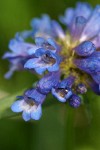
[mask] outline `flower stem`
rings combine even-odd
[[[65,141],[66,143],[65,142],[66,148],[66,150],[73,150],[74,148],[74,120],[73,122],[74,118],[74,112],[73,108],[68,107],[67,110],[68,108],[67,115],[66,123],[65,134],[66,132],[65,137]]]

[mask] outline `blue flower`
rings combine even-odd
[[[48,51],[42,48],[41,48],[37,50],[35,54],[34,54],[36,58],[29,59],[26,63],[25,62],[24,68],[31,69],[35,69],[35,70],[38,74],[42,74],[44,71],[48,70],[50,72],[54,71],[58,71],[59,69],[59,65],[61,61],[61,57],[55,53],[52,53],[52,52],[48,50]]]
[[[9,79],[13,74],[14,71],[19,70],[23,70],[24,68],[24,63],[28,60],[26,59],[30,58],[29,53],[28,55],[28,50],[30,49],[34,49],[35,52],[37,48],[34,44],[27,43],[20,39],[19,37],[19,40],[17,36],[17,39],[12,39],[9,43],[9,48],[11,51],[12,52],[7,52],[3,55],[3,59],[8,59],[10,63],[9,71],[5,74],[5,78]]]
[[[47,94],[51,91],[53,87],[57,87],[58,84],[60,79],[60,72],[52,72],[47,74],[41,79],[40,80],[37,84],[38,90],[42,93]]]
[[[88,3],[84,3],[78,2],[75,9],[72,8],[68,8],[65,13],[65,15],[60,17],[61,22],[65,24],[70,32],[70,40],[68,41],[68,45],[69,44],[73,43],[73,51],[75,52],[73,64],[75,64],[78,69],[79,67],[79,71],[82,71],[83,75],[84,73],[84,72],[88,74],[87,77],[86,82],[88,82],[87,80],[92,77],[92,78],[100,87],[100,55],[98,50],[100,47],[100,9],[100,5],[98,5],[93,9]]]
[[[100,33],[100,5],[97,5],[93,11],[91,16],[86,24],[86,25],[83,30],[80,40],[81,41],[87,40],[92,38],[96,36],[96,34],[97,36],[99,31]]]
[[[94,43],[94,44],[98,45],[98,42],[97,42],[100,38],[98,37],[97,39],[98,34],[100,34],[100,5],[97,5],[94,10],[93,10],[91,6],[87,3],[78,2],[75,9],[71,8],[66,9],[65,15],[60,17],[61,22],[65,24],[69,29],[71,33],[72,37],[73,38],[79,40],[81,42],[91,39]],[[78,37],[77,39],[77,35],[78,33]],[[80,32],[80,37],[79,35]]]
[[[81,104],[81,99],[78,95],[74,94],[73,94],[69,100],[70,101],[68,101],[70,106],[74,108],[78,108]]]
[[[32,89],[27,91],[24,93],[24,96],[19,96],[20,100],[15,101],[12,105],[11,108],[13,112],[18,112],[16,113],[21,112],[22,112],[22,116],[25,121],[29,121],[31,119],[35,120],[39,120],[42,114],[42,108],[41,106],[46,97],[46,95],[44,95],[37,91],[39,90],[36,89]]]
[[[3,58],[5,59],[6,58],[7,59],[17,57],[24,57],[28,56],[28,50],[32,48],[37,49],[37,47],[33,44],[28,43],[23,41],[20,41],[16,39],[12,39],[9,43],[9,46],[8,46],[11,51],[12,52],[8,52],[4,54]]]
[[[83,3],[79,2],[76,4],[76,8],[75,9],[71,8],[66,9],[65,14],[64,16],[60,16],[60,21],[66,25],[67,25],[70,30],[74,29],[73,28],[73,24],[76,18],[76,17],[81,16],[83,16],[86,20],[89,19],[90,16],[92,12],[92,8],[91,7],[88,3]]]
[[[59,52],[61,48],[60,47],[52,38],[47,38],[47,39],[40,37],[36,37],[35,40],[36,45],[37,49],[42,48],[43,48],[50,51],[56,53],[54,52]],[[35,47],[31,48],[28,52],[29,55],[34,55],[35,51],[36,52],[34,48]]]
[[[34,35],[34,37],[46,37],[44,38],[55,37],[53,38],[58,37],[64,38],[64,33],[60,25],[56,21],[52,21],[48,15],[44,14],[41,18],[35,18],[31,21],[31,25],[33,29]]]
[[[71,76],[61,81],[56,88],[52,88],[52,93],[58,100],[62,102],[66,102],[67,98],[68,100],[72,94],[72,92],[71,88],[74,82],[74,77]]]

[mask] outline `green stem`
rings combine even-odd
[[[65,142],[66,146],[66,150],[73,150],[74,148],[74,124],[73,126],[74,120],[73,122],[74,118],[74,112],[73,108],[68,107],[67,115],[66,124],[66,130],[65,128],[66,132],[64,133],[66,133],[65,137],[66,135],[65,139],[66,141],[65,140],[66,144]]]

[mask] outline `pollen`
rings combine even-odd
[[[66,36],[62,41],[58,41],[62,46],[62,51],[61,49],[60,55],[62,56],[63,60],[60,65],[60,68],[62,73],[64,77],[65,78],[71,75],[76,77],[75,84],[75,86],[80,83],[83,83],[88,87],[87,81],[83,79],[86,78],[87,78],[87,80],[90,78],[89,75],[84,72],[79,70],[75,64],[74,61],[76,59],[80,57],[76,54],[74,49],[77,45],[77,44],[81,43],[78,41],[76,42],[72,41],[72,39],[70,35],[69,34],[68,32]]]

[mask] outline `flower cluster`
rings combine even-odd
[[[37,73],[38,75],[43,77],[37,82],[35,87],[24,92],[23,96],[18,96],[16,101],[12,104],[11,108],[13,112],[23,112],[22,116],[25,121],[32,119],[37,120],[41,118],[42,112],[42,105],[48,94],[51,93],[58,101],[63,102],[68,102],[70,106],[76,108],[81,105],[81,95],[87,92],[90,87],[96,94],[100,95],[100,5],[97,5],[94,9],[87,3],[82,3],[80,2],[76,4],[75,9],[71,8],[66,9],[64,16],[59,17],[61,22],[67,27],[66,31],[62,29],[61,25],[56,21],[50,19],[48,15],[43,15],[40,19],[38,18],[33,19],[31,23],[32,30],[16,34],[14,39],[11,40],[9,44],[9,48],[11,51],[4,54],[3,59],[8,59],[10,62],[10,69],[5,75],[6,78],[10,78],[14,71],[27,69],[33,73]],[[33,41],[33,43],[26,42],[30,37]]]

